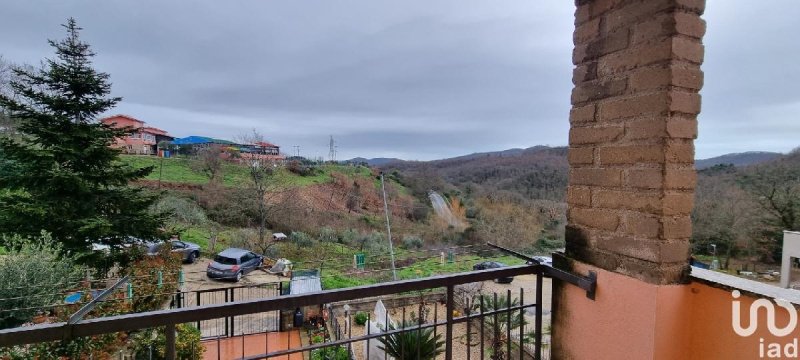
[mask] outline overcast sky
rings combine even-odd
[[[94,47],[96,68],[111,74],[114,94],[125,99],[113,112],[129,114],[180,137],[194,135],[230,138],[254,128],[289,154],[297,144],[303,156],[327,156],[329,135],[337,140],[340,160],[358,156],[428,160],[477,152],[538,145],[565,145],[567,141],[574,4],[568,0],[440,1],[278,1],[123,1],[3,0],[0,18],[0,54],[10,62],[35,64],[53,54],[45,39],[60,39],[65,35],[59,25],[72,15],[84,29],[82,37]],[[731,152],[758,150],[787,152],[800,144],[800,72],[799,59],[800,1],[708,0],[705,75],[697,157],[704,158]]]

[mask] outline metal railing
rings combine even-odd
[[[483,327],[486,317],[492,317],[490,323],[506,331],[506,359],[511,356],[511,327],[503,327],[497,319],[511,318],[513,312],[523,312],[528,308],[534,309],[533,359],[542,359],[542,281],[544,277],[554,277],[584,288],[588,294],[594,291],[595,279],[579,277],[543,264],[532,264],[406,280],[299,295],[290,295],[261,299],[235,301],[226,303],[130,314],[83,320],[72,323],[64,322],[0,330],[0,346],[11,346],[54,341],[69,340],[81,337],[130,331],[166,326],[166,359],[175,359],[175,325],[222,318],[292,309],[307,306],[342,302],[366,298],[413,292],[436,288],[446,288],[445,320],[434,319],[433,323],[402,324],[397,328],[389,329],[377,334],[370,334],[289,349],[285,349],[248,356],[236,357],[247,359],[265,359],[276,356],[288,355],[373,339],[386,339],[397,334],[412,332],[420,333],[432,327],[437,334],[439,328],[444,328],[444,359],[453,359],[453,328],[455,324],[466,323],[467,333],[468,355],[472,327],[477,320]],[[529,274],[536,275],[536,287],[535,302],[527,305],[521,301],[515,306],[509,301],[506,307],[495,301],[490,311],[484,303],[476,313],[476,306],[466,306],[464,315],[457,316],[454,298],[454,288],[459,285]],[[519,358],[524,358],[521,345]],[[486,332],[481,330],[480,335],[482,340]],[[520,340],[525,337],[520,328]],[[497,352],[493,352],[493,358],[497,359]],[[482,350],[479,356],[485,356]],[[481,342],[481,350],[485,345]]]

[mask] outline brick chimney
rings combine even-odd
[[[666,292],[659,286],[685,283],[688,274],[689,243],[695,182],[694,151],[703,75],[700,69],[704,52],[702,40],[706,24],[700,17],[705,7],[705,0],[576,0],[574,33],[572,109],[570,113],[568,212],[565,255],[558,265],[577,272],[598,271],[597,301],[593,302],[575,290],[556,285],[554,299],[554,352],[564,358],[606,358],[575,348],[576,335],[593,334],[574,322],[591,322],[589,318],[574,318],[586,310],[624,318],[627,314],[613,312],[641,311],[654,319],[664,314],[658,304]],[[597,320],[608,319],[608,328],[586,323],[597,331],[620,331],[605,340],[601,336],[590,342],[616,343],[627,351],[641,330],[649,331],[649,337],[640,341],[641,350],[618,358],[669,358],[656,356],[657,341],[651,337],[658,326],[654,323],[630,333],[634,338],[624,340],[617,337],[630,331],[616,328],[626,326],[604,317]],[[628,308],[617,306],[633,299],[624,299],[625,294],[640,297]],[[607,293],[621,287],[620,294]]]

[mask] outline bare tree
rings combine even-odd
[[[269,248],[275,244],[272,240],[267,238],[267,229],[268,219],[270,215],[276,208],[278,202],[273,201],[285,188],[277,175],[277,164],[273,158],[257,153],[250,154],[242,154],[242,161],[248,166],[250,183],[249,190],[257,200],[257,211],[258,237],[256,246],[261,250],[262,254],[266,254]],[[254,129],[249,133],[243,134],[237,137],[237,141],[249,145],[257,145],[265,142],[264,136]]]
[[[222,180],[222,172],[224,160],[222,156],[223,155],[223,151],[219,146],[210,146],[199,149],[196,153],[196,160],[192,165],[193,170],[200,172],[207,176],[211,184],[216,184]]]
[[[696,204],[692,214],[693,224],[693,242],[696,250],[700,252],[708,252],[713,243],[720,252],[716,255],[723,257],[723,268],[729,268],[731,258],[735,256],[738,251],[743,250],[752,255],[755,251],[763,253],[765,249],[757,249],[758,242],[759,216],[758,205],[749,194],[731,182],[715,177],[701,176],[698,184]]]

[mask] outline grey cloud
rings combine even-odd
[[[44,39],[64,36],[59,24],[73,15],[85,29],[83,36],[97,51],[96,66],[112,75],[115,94],[126,98],[116,111],[129,113],[180,136],[195,134],[230,138],[255,127],[289,151],[298,144],[312,156],[324,155],[329,134],[340,142],[340,158],[391,156],[424,159],[539,144],[564,145],[567,140],[574,7],[570,1],[417,1],[387,2],[356,0],[330,1],[145,1],[127,2],[10,0],[5,2],[0,17],[0,52],[7,60],[34,63],[53,54]],[[793,37],[797,31],[800,3],[788,0],[768,4],[744,0],[708,0],[704,101],[697,147],[700,158],[744,150],[789,150],[799,132],[794,123],[800,92],[791,85],[800,82]],[[768,117],[769,124],[757,125]]]

